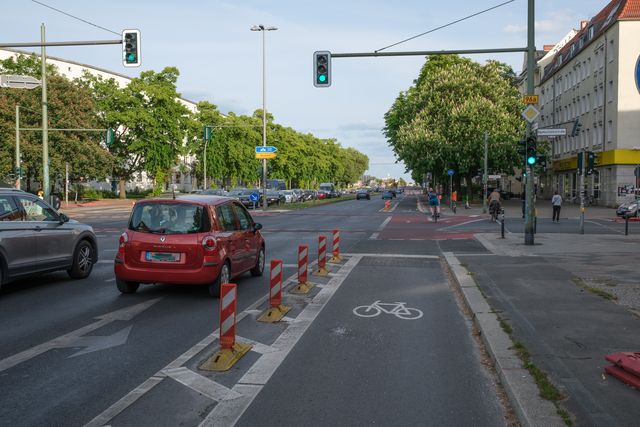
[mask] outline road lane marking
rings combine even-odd
[[[380,234],[387,225],[391,220],[393,218],[392,216],[388,216],[380,225],[377,229],[377,232],[374,232],[369,238],[370,240],[374,240],[378,238]]]
[[[235,399],[241,396],[240,394],[228,388],[185,367],[178,368],[166,369],[162,371],[162,372],[171,378],[191,389],[217,402],[229,399]]]
[[[370,257],[376,257],[399,258],[411,258],[432,259],[439,259],[440,257],[436,255],[424,255],[402,254],[389,254],[367,253],[344,253],[343,255],[347,256]]]
[[[479,219],[476,219],[453,225],[445,227],[440,229],[440,231],[449,229],[477,222],[486,220],[483,218]]]
[[[50,350],[57,348],[63,348],[79,346],[82,342],[89,338],[83,336],[108,324],[117,320],[124,321],[128,321],[147,309],[163,298],[157,298],[121,309],[113,311],[97,317],[98,321],[48,341],[1,360],[0,361],[0,372],[4,371],[40,355]]]
[[[111,279],[106,279],[105,282],[113,282],[117,279],[113,278],[109,278]]]
[[[232,426],[237,422],[274,373],[309,327],[362,258],[361,256],[357,255],[351,257],[336,274],[291,323],[272,345],[277,351],[262,355],[232,389],[240,394],[248,393],[241,398],[223,401],[216,405],[198,427],[226,425]]]
[[[372,234],[369,238],[369,240],[374,240],[378,238],[380,233],[378,232],[376,232]]]

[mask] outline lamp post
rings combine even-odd
[[[265,35],[266,31],[273,31],[277,30],[277,27],[260,25],[253,25],[250,30],[253,31],[262,31],[263,70],[262,75],[263,99],[263,146],[266,146],[266,75],[266,52],[265,48],[266,46]],[[263,159],[263,174],[262,178],[263,196],[263,210],[267,210],[266,182],[267,178],[267,159]]]

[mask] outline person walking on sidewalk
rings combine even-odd
[[[552,221],[559,222],[559,219],[562,202],[562,198],[559,194],[558,191],[555,191],[551,201],[552,203],[553,212],[553,216]]]

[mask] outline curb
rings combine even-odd
[[[566,426],[557,412],[554,403],[540,398],[538,388],[514,350],[510,337],[502,330],[497,317],[480,291],[476,283],[452,252],[444,252],[444,257],[456,285],[459,289],[466,305],[472,313],[473,321],[480,331],[482,340],[493,362],[501,383],[516,414],[522,426]]]

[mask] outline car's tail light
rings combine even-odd
[[[202,243],[204,249],[212,251],[216,249],[217,245],[217,242],[215,238],[211,236],[207,236],[203,238]]]
[[[125,232],[121,234],[119,238],[119,246],[120,248],[124,248],[126,243],[128,242],[128,234]]]

